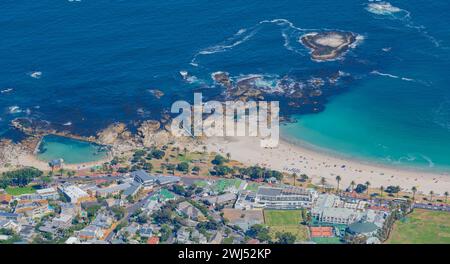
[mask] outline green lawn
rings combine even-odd
[[[31,194],[36,192],[36,190],[33,186],[17,187],[12,187],[8,186],[5,190],[8,194],[15,196],[26,194]]]
[[[312,238],[312,241],[318,244],[342,244],[338,237],[333,237],[329,238],[325,237],[319,237],[317,238]]]
[[[307,227],[299,223],[302,221],[301,214],[301,210],[264,210],[264,219],[265,223],[269,228],[269,234],[274,240],[277,232],[287,232],[291,233],[297,237],[296,241],[304,241],[308,240],[308,234]]]
[[[227,189],[234,186],[237,190],[239,188],[242,182],[242,180],[238,179],[221,179],[217,181],[213,187],[214,190],[218,192],[223,192]]]
[[[264,220],[267,226],[286,226],[299,225],[302,219],[301,218],[301,210],[264,210]]]
[[[450,213],[446,212],[434,211],[415,209],[413,213],[409,214],[406,218],[396,222],[387,243],[394,244],[450,244]]]

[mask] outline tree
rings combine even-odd
[[[337,194],[339,191],[339,186],[341,179],[342,178],[338,175],[337,177],[336,175],[337,187]]]
[[[292,185],[296,186],[296,182],[297,174],[295,173],[292,174],[293,180],[293,181],[294,184]]]
[[[300,176],[300,180],[303,182],[305,182],[310,178],[305,174],[301,174]]]
[[[223,165],[226,161],[226,159],[222,156],[218,154],[219,155],[216,155],[214,159],[211,162],[212,164],[217,165]]]
[[[369,188],[371,184],[369,181],[366,181],[365,186],[366,184],[367,190],[366,188],[367,194],[368,196],[369,194]]]
[[[231,157],[231,154],[230,153],[226,153],[227,160],[230,161]]]
[[[351,190],[353,193],[356,183],[352,180],[350,184]]]
[[[189,169],[189,164],[186,162],[182,162],[178,164],[176,168],[179,171],[186,173],[188,173]]]
[[[187,152],[187,148],[185,147],[183,149],[184,155],[186,158]]]
[[[200,167],[199,166],[195,166],[192,168],[192,172],[193,171],[198,174],[199,170],[200,172]]]
[[[380,197],[382,198],[383,197],[384,187],[382,186],[380,186]]]
[[[413,194],[413,202],[415,200],[415,196],[417,191],[417,187],[415,186],[413,186],[411,190],[412,190]]]
[[[432,203],[433,199],[434,191],[431,190],[429,193],[430,195],[430,200]]]
[[[149,172],[153,169],[153,165],[149,162],[146,162],[145,164],[144,162],[143,169]]]
[[[447,203],[448,195],[449,197],[449,193],[447,190],[444,194],[445,198],[445,203]]]
[[[255,238],[261,241],[268,241],[270,240],[269,229],[266,227],[260,224],[256,224],[252,226],[246,231],[246,235],[252,238]]]
[[[22,187],[27,185],[32,181],[37,178],[42,176],[43,172],[37,169],[33,168],[29,167],[31,168],[25,168],[17,170],[5,172],[2,173],[0,179],[0,188],[5,188],[9,186],[9,185]]]
[[[320,185],[321,184],[324,191],[325,191],[326,178],[324,177],[322,177],[320,181]]]
[[[276,236],[278,240],[278,244],[294,244],[296,239],[295,235],[292,235],[294,234],[288,232],[284,232],[282,233],[278,232],[276,235]]]
[[[355,190],[355,192],[360,194],[364,192],[365,190],[366,192],[367,186],[363,184],[358,184],[354,190]]]
[[[208,148],[204,145],[203,147],[202,145],[203,153],[206,153],[207,149]]]

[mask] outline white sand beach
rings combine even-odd
[[[242,162],[247,165],[253,165],[257,164],[269,168],[291,173],[296,172],[298,175],[304,173],[312,178],[313,183],[319,183],[321,177],[325,177],[329,184],[336,185],[336,176],[340,175],[342,179],[340,184],[342,188],[348,187],[351,181],[355,181],[356,184],[368,181],[371,183],[370,188],[378,188],[382,186],[386,187],[390,185],[396,186],[400,186],[402,190],[408,192],[414,186],[418,189],[418,193],[428,194],[432,190],[437,195],[443,195],[443,193],[450,190],[450,174],[425,172],[367,163],[360,161],[347,159],[316,151],[303,147],[297,146],[285,141],[280,141],[279,147],[270,149],[260,147],[260,142],[258,138],[246,137],[234,137],[232,138],[211,138],[207,139],[208,151],[213,151],[224,154],[230,153],[232,159]]]

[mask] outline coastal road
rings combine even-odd
[[[53,181],[58,183],[69,182],[91,181],[99,180],[112,181],[125,179],[125,176],[110,176],[107,175],[103,176],[81,176],[67,177],[59,178],[61,177],[53,178]]]
[[[415,205],[414,203],[414,208],[423,209],[431,210],[436,211],[445,211],[450,212],[450,206],[446,205],[433,205],[421,203],[416,203]]]

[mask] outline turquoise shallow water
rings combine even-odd
[[[64,137],[50,135],[44,137],[39,148],[38,154],[38,158],[45,161],[50,161],[56,159],[62,158],[66,164],[71,164],[91,162],[101,160],[107,156],[107,151],[102,146],[88,142],[73,139]]]

